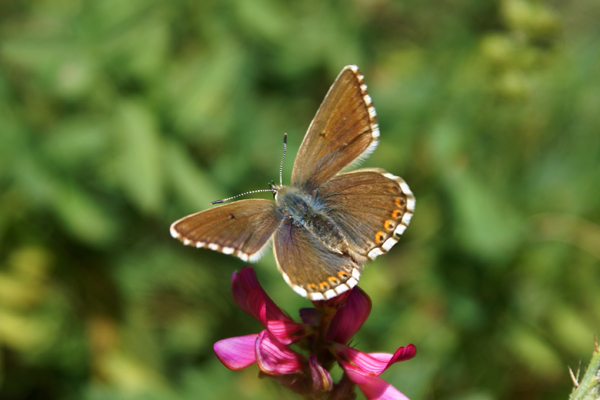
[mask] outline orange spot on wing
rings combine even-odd
[[[349,277],[349,273],[345,271],[338,271],[337,273],[340,279],[345,279]]]
[[[394,204],[399,208],[403,209],[406,208],[406,199],[402,197],[396,197],[394,200]]]
[[[389,232],[393,231],[396,225],[395,221],[390,220],[386,220],[384,224],[384,228]]]
[[[330,284],[330,285],[334,286],[338,286],[340,284],[340,280],[336,277],[334,276],[330,276],[327,278]]]
[[[398,220],[402,218],[403,214],[404,213],[400,210],[397,209],[392,212],[392,217],[394,220]]]

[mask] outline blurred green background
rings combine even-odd
[[[406,179],[418,198],[415,218],[398,246],[368,265],[360,284],[373,298],[373,313],[353,343],[363,351],[390,351],[412,342],[418,347],[417,358],[390,368],[383,376],[412,399],[566,399],[572,385],[567,371],[590,359],[594,334],[600,334],[600,7],[598,0],[561,1],[511,0],[396,1],[382,0],[321,1],[229,0],[222,1],[84,0],[4,1],[0,3],[0,399],[277,399],[289,396],[272,381],[256,379],[257,367],[233,373],[221,365],[213,354],[212,344],[222,338],[258,332],[261,326],[234,306],[229,289],[230,274],[246,264],[233,257],[186,247],[169,236],[168,225],[181,216],[208,208],[210,201],[254,189],[266,189],[271,178],[277,180],[283,133],[288,131],[289,155],[284,167],[284,182],[288,182],[295,153],[325,93],[344,64],[357,64],[365,75],[381,124],[381,145],[362,166],[379,166]],[[311,303],[293,293],[283,281],[270,253],[255,267],[259,278],[276,302],[293,315]]]

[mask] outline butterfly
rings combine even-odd
[[[329,90],[310,125],[296,156],[289,186],[271,184],[274,201],[263,199],[249,199],[236,201],[184,217],[171,225],[171,235],[188,245],[234,255],[247,262],[255,262],[263,255],[272,239],[277,265],[285,280],[295,292],[313,301],[329,299],[349,290],[357,284],[365,263],[389,251],[396,243],[411,221],[415,207],[415,197],[404,180],[376,167],[340,173],[344,169],[365,158],[375,150],[380,136],[376,113],[362,75],[354,64],[344,67]]]

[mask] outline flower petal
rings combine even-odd
[[[416,348],[413,344],[409,344],[408,346],[398,348],[396,351],[388,362],[388,366],[386,368],[390,366],[395,363],[405,361],[411,359],[416,356]],[[388,354],[386,353],[368,353],[372,357],[377,358],[379,354]]]
[[[234,300],[238,306],[246,312],[252,315],[252,313],[247,304],[247,296],[252,290],[257,288],[262,289],[257,279],[252,267],[245,267],[239,272],[234,272],[232,276],[231,286]]]
[[[296,341],[306,335],[306,327],[302,324],[294,322],[282,321],[267,321],[267,330],[277,338],[279,342],[286,345]]]
[[[237,370],[245,368],[256,362],[255,347],[255,343],[259,335],[256,334],[249,335],[224,339],[219,341],[214,344],[213,349],[218,359],[228,368],[232,370]]]
[[[313,383],[312,386],[313,393],[319,393],[331,391],[333,387],[332,379],[328,371],[324,369],[318,361],[315,354],[311,354],[309,357],[309,364]]]
[[[348,346],[337,344],[335,347],[338,359],[343,362],[348,362],[365,373],[376,376],[380,374],[388,367],[388,363],[393,355],[386,353],[376,353],[375,358],[368,354],[360,351]]]
[[[299,373],[305,369],[306,361],[303,356],[282,344],[272,335],[265,330],[260,332],[255,344],[256,361],[261,371],[270,375],[279,375]]]
[[[254,289],[248,293],[247,299],[247,303],[252,315],[256,318],[266,327],[268,320],[278,320],[292,322],[294,321],[282,311],[270,298],[262,288]]]
[[[266,327],[267,320],[279,320],[292,321],[292,319],[283,312],[272,300],[266,293],[258,281],[252,267],[245,267],[239,272],[234,272],[232,276],[231,286],[234,300],[239,307],[247,313],[257,319]]]
[[[369,316],[372,306],[370,298],[359,288],[355,286],[351,291],[345,302],[340,308],[332,319],[331,324],[326,336],[326,340],[333,341],[339,343],[346,344],[360,328]]]
[[[406,396],[380,377],[371,375],[353,366],[346,363],[341,363],[346,373],[353,382],[355,382],[368,400],[410,400]]]
[[[399,348],[393,355],[388,353],[364,353],[346,345],[336,344],[335,349],[339,360],[349,362],[364,372],[373,375],[378,376],[390,366],[395,363],[407,360],[413,358],[416,354],[416,347],[411,344],[405,347]]]

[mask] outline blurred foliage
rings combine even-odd
[[[186,214],[208,208],[209,201],[265,186],[277,177],[283,132],[289,132],[289,152],[293,156],[326,90],[344,64],[360,65],[379,115],[382,136],[379,148],[363,165],[382,167],[405,178],[417,196],[417,214],[398,247],[369,265],[360,284],[373,298],[373,314],[354,341],[365,351],[390,351],[412,342],[418,347],[417,358],[389,370],[383,377],[413,399],[566,399],[572,385],[566,368],[588,358],[594,334],[600,334],[600,24],[600,3],[596,0],[564,1],[518,0],[395,1],[375,0],[278,2],[274,0],[176,1],[6,0],[0,4],[0,399],[276,399],[285,395],[273,382],[256,379],[257,368],[232,373],[219,363],[211,349],[217,339],[257,332],[258,325],[234,306],[228,289],[231,273],[245,264],[233,257],[185,247],[168,236],[168,224]],[[261,260],[256,271],[270,294],[292,314],[309,303],[292,292],[278,274],[271,255]],[[289,177],[294,156],[285,161],[284,177]]]

